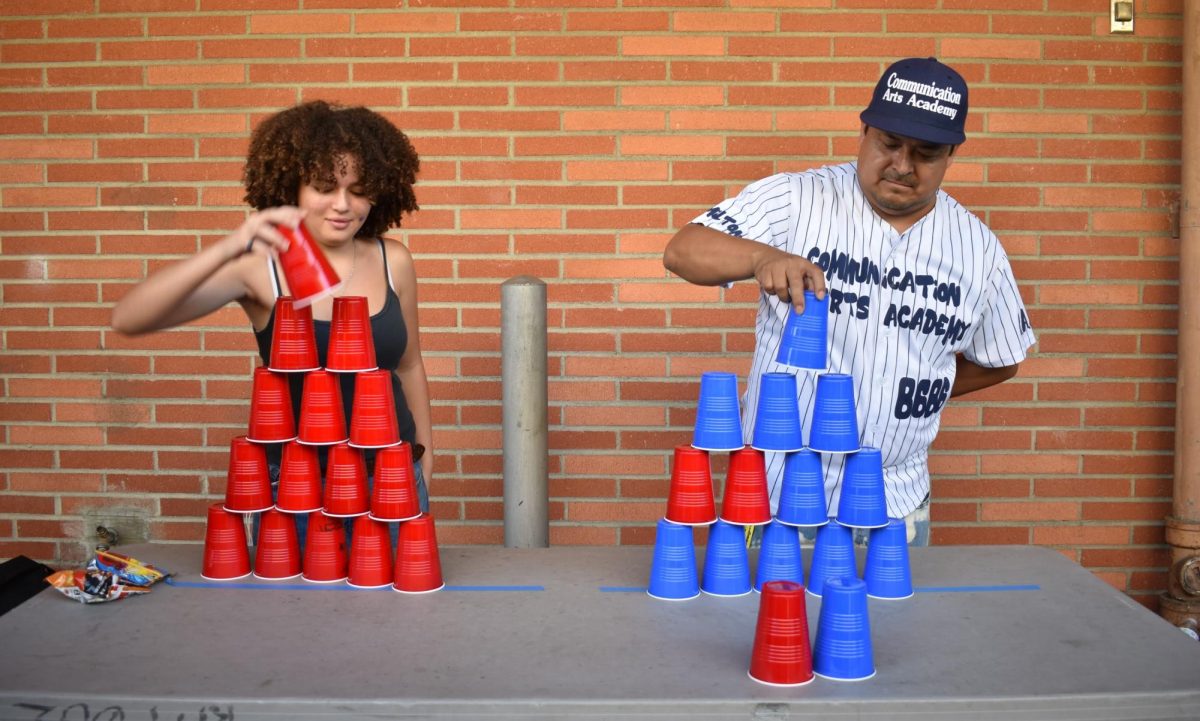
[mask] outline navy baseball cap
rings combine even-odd
[[[968,108],[968,91],[966,82],[956,70],[932,58],[910,58],[897,61],[886,70],[876,85],[869,106],[859,115],[863,123],[893,134],[944,145],[958,145],[965,141],[964,127]]]

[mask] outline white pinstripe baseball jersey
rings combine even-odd
[[[730,234],[759,241],[809,260],[825,270],[829,301],[829,372],[851,374],[855,380],[856,406],[862,445],[882,449],[889,516],[902,518],[922,504],[929,491],[928,449],[937,434],[941,413],[956,376],[956,352],[981,366],[996,367],[1018,364],[1035,341],[1007,256],[995,235],[976,217],[940,189],[933,209],[904,233],[898,233],[872,209],[859,186],[854,162],[800,173],[779,174],[756,182],[692,221]],[[798,372],[774,361],[790,306],[764,293],[756,318],[756,345],[743,404],[745,439],[752,439],[760,378],[767,372]],[[844,456],[823,453],[826,493],[832,514],[836,513]],[[816,375],[800,371],[798,381],[799,405],[806,437],[810,426]],[[766,454],[772,506],[776,507],[785,454]]]

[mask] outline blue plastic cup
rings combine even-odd
[[[742,596],[750,593],[752,588],[744,528],[718,519],[710,528],[706,550],[701,591],[709,595],[727,597]]]
[[[853,453],[859,449],[859,435],[855,402],[853,379],[851,375],[826,373],[818,376],[813,407],[813,418],[810,430],[808,447],[814,451],[826,453]]]
[[[909,556],[906,525],[904,519],[890,519],[886,526],[871,530],[863,575],[869,597],[881,599],[894,600],[911,598],[914,594]]]
[[[831,578],[826,583],[820,611],[813,653],[814,673],[824,678],[845,681],[865,680],[875,675],[867,601],[866,584],[859,578]]]
[[[755,418],[755,426],[751,445],[758,450],[788,452],[797,451],[804,447],[803,435],[799,414],[796,377],[789,373],[763,373],[760,380],[758,402]]]
[[[775,362],[785,365],[807,369],[824,370],[828,363],[828,325],[829,295],[819,301],[814,292],[805,290],[804,295],[804,313],[797,313],[792,307],[785,325]]]
[[[647,592],[652,597],[665,600],[685,600],[697,597],[700,591],[693,541],[693,527],[671,523],[665,519],[658,519],[655,545],[649,584]]]
[[[704,372],[701,377],[699,398],[692,444],[697,449],[720,452],[728,452],[742,448],[744,444],[738,390],[737,378],[734,374],[725,372]]]
[[[825,585],[830,579],[843,577],[854,578],[858,576],[854,548],[853,533],[851,529],[836,522],[830,522],[818,529],[814,546],[813,559],[811,564],[807,586],[808,593],[818,597],[822,596]]]
[[[762,591],[764,583],[777,580],[794,582],[803,585],[804,578],[799,535],[796,528],[774,520],[764,528],[758,562],[754,590]]]
[[[843,470],[843,476],[836,519],[843,525],[858,528],[879,528],[887,525],[888,521],[881,453],[878,448],[864,447],[857,452],[847,457]]]
[[[824,476],[820,455],[807,449],[788,454],[785,460],[776,517],[779,522],[794,526],[820,526],[828,523],[828,510],[824,488]]]

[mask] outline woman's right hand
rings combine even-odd
[[[265,273],[265,269],[253,269],[246,263],[235,262],[250,252],[256,243],[262,243],[271,252],[284,252],[289,242],[274,226],[294,226],[303,221],[304,212],[295,207],[283,206],[252,213],[235,231],[192,256],[158,269],[126,293],[113,309],[112,325],[115,330],[128,335],[135,335],[176,326],[206,315],[232,301],[241,301],[252,295],[252,273]]]
[[[287,251],[288,240],[274,226],[297,226],[305,216],[305,211],[293,206],[279,206],[252,213],[240,226],[222,241],[228,260],[233,260],[251,252],[255,243],[261,243],[277,254]]]

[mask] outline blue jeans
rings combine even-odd
[[[909,546],[925,547],[930,545],[930,497],[926,496],[921,505],[904,518],[905,522]],[[761,546],[761,539],[763,526],[747,527],[747,544],[749,548],[757,548]],[[815,542],[818,527],[808,526],[799,528],[801,544],[810,545]],[[870,529],[855,528],[853,533],[855,546],[867,547]]]

